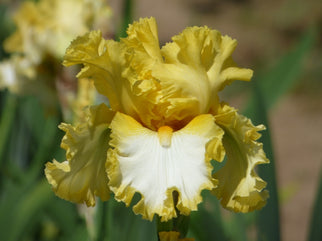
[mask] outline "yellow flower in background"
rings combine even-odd
[[[105,0],[41,0],[36,2],[30,1],[23,2],[15,14],[14,19],[16,26],[16,31],[5,40],[4,47],[7,52],[11,54],[10,58],[0,63],[0,89],[8,88],[11,92],[21,95],[30,95],[37,96],[46,107],[46,109],[56,108],[57,102],[57,91],[63,93],[58,93],[61,98],[60,102],[64,105],[77,105],[68,102],[74,102],[77,86],[74,72],[70,78],[70,73],[61,69],[61,62],[66,49],[72,40],[78,36],[84,34],[93,29],[103,28],[110,30],[110,26],[106,26],[110,23],[111,11]]]
[[[264,207],[269,193],[264,189],[266,184],[255,172],[256,165],[268,162],[262,148],[262,144],[256,141],[261,135],[257,132],[265,129],[263,125],[254,126],[249,119],[237,113],[236,109],[219,100],[218,92],[235,80],[249,81],[252,76],[252,70],[237,67],[231,56],[236,46],[236,41],[206,27],[189,27],[160,49],[155,18],[146,18],[134,23],[127,30],[128,36],[119,42],[103,39],[100,31],[93,31],[73,41],[67,50],[64,60],[64,65],[84,64],[83,69],[78,73],[78,78],[89,78],[93,80],[97,91],[108,98],[110,107],[104,104],[90,108],[87,121],[76,126],[63,124],[59,127],[67,133],[62,142],[62,147],[67,150],[67,160],[62,163],[55,161],[46,165],[45,173],[48,180],[59,197],[75,202],[85,202],[88,206],[95,205],[95,196],[108,200],[110,190],[114,193],[116,199],[129,206],[135,193],[140,193],[141,200],[133,207],[135,213],[140,214],[151,221],[156,213],[164,222],[177,216],[176,210],[185,215],[189,215],[202,200],[201,190],[209,190],[219,198],[223,207],[238,212],[247,212]],[[226,155],[227,159],[223,168],[214,173],[211,159],[221,163]]]
[[[41,0],[37,3],[29,1],[24,2],[15,14],[14,18],[17,28],[16,32],[7,39],[4,46],[7,51],[13,53],[21,53],[34,64],[38,64],[49,55],[55,58],[61,59],[65,52],[65,50],[73,39],[79,35],[84,34],[91,29],[101,28],[103,23],[111,16],[110,9],[103,0],[63,0]]]

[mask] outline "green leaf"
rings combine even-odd
[[[45,206],[49,205],[54,196],[51,190],[47,181],[43,180],[32,188],[27,187],[19,188],[9,196],[8,195],[6,199],[2,199],[1,206],[0,228],[1,238],[7,241],[13,241],[20,240],[27,231],[28,230],[37,223],[39,219],[39,215]]]
[[[270,194],[270,197],[266,206],[258,212],[257,228],[258,234],[258,240],[263,241],[271,241],[269,240],[280,241],[280,235],[279,208],[278,198],[274,157],[273,148],[270,135],[267,111],[276,104],[279,99],[293,86],[299,78],[301,73],[301,66],[305,57],[306,57],[314,42],[316,36],[314,29],[311,29],[307,32],[306,32],[295,49],[278,61],[274,68],[269,73],[263,74],[256,78],[253,82],[254,92],[253,90],[253,95],[244,113],[256,123],[261,123],[265,125],[268,130],[262,133],[261,141],[264,143],[264,150],[267,156],[270,161],[270,165],[263,165],[259,166],[258,171],[260,175],[267,183],[267,188]]]
[[[78,213],[76,208],[76,204],[69,202],[68,202],[57,197],[54,197],[50,203],[50,205],[47,205],[44,211],[44,212],[55,224],[62,234],[67,237],[70,237],[75,235],[75,230],[78,226],[82,226],[83,229],[87,229],[85,228],[85,224],[84,222],[80,222],[81,220]]]
[[[5,103],[0,113],[1,118],[0,123],[0,134],[1,132],[0,139],[0,166],[1,170],[4,164],[4,158],[5,160],[4,154],[7,147],[8,141],[9,143],[8,139],[10,135],[11,128],[14,121],[16,111],[17,103],[18,102],[16,96],[13,95],[9,93],[5,93]]]
[[[116,39],[119,39],[127,36],[126,32],[126,28],[127,30],[129,24],[133,21],[133,7],[134,5],[133,0],[126,0],[124,1],[123,2],[123,17],[122,21],[121,26],[117,34]]]
[[[58,123],[56,119],[52,118],[44,120],[44,124],[43,128],[41,128],[43,135],[42,133],[41,141],[38,142],[37,150],[32,158],[31,162],[31,166],[29,172],[33,172],[33,177],[36,178],[40,173],[43,174],[44,164],[47,161],[51,160],[54,156],[51,155],[56,151],[54,150],[59,148],[59,142],[56,141],[61,138],[61,136],[58,131]]]
[[[308,237],[308,241],[315,241],[322,240],[322,204],[322,168],[321,166],[318,188],[316,195],[316,197],[314,207],[312,211],[311,221],[310,225],[310,229]]]
[[[97,216],[98,216],[96,224],[96,227],[97,233],[95,238],[94,236],[94,240],[100,241],[104,241],[108,234],[107,231],[109,231],[106,226],[108,225],[110,220],[108,219],[109,213],[112,211],[108,209],[109,206],[107,202],[102,202],[100,199],[98,202],[98,206],[96,212]]]
[[[134,241],[141,241],[145,240],[152,241],[157,241],[155,220],[152,222],[142,219],[142,216],[139,215],[135,215],[132,209],[133,204],[129,207],[125,207],[124,203],[118,202],[112,197],[108,201],[103,203],[100,201],[96,212],[95,225],[98,231],[97,236],[95,240],[99,240],[112,241],[116,240],[119,241],[125,241],[129,240]],[[137,193],[134,197],[134,200],[139,200]]]
[[[224,241],[229,240],[226,234],[223,220],[221,216],[220,207],[219,201],[212,195],[208,192],[209,193],[204,193],[204,199],[203,203],[199,205],[197,212],[192,212],[191,215],[190,226],[190,230],[193,236],[199,241],[210,241],[208,240],[217,241]],[[190,237],[189,233],[187,237]]]
[[[108,237],[107,241],[115,241],[113,240],[124,241],[130,240],[137,241],[146,240],[157,241],[155,219],[152,222],[148,220],[143,219],[141,215],[136,215],[133,211],[133,206],[141,199],[140,194],[136,193],[133,198],[132,202],[129,206],[125,206],[124,202],[119,202],[114,199],[113,194],[108,203],[108,213],[107,217],[109,229]]]
[[[226,233],[228,233],[230,238],[229,240],[240,241],[246,241],[250,240],[248,238],[247,232],[250,225],[247,220],[248,217],[246,217],[251,215],[252,214],[236,213],[232,213],[230,218],[224,224],[224,228],[225,226]]]
[[[0,60],[9,56],[9,54],[3,50],[3,42],[9,35],[12,31],[14,27],[12,18],[8,17],[11,15],[9,14],[8,14],[10,7],[8,4],[4,3],[3,4],[1,0],[0,3],[0,30],[1,28],[0,35]]]
[[[256,121],[256,122],[264,124],[268,129],[268,130],[262,133],[261,141],[262,141],[264,150],[270,162],[268,165],[262,165],[258,167],[259,176],[264,179],[267,183],[267,187],[270,196],[266,205],[262,210],[258,211],[257,224],[258,240],[265,241],[271,241],[269,240],[280,241],[280,228],[278,194],[277,189],[275,161],[274,156],[270,133],[266,107],[262,98],[263,94],[258,87],[256,81],[254,84],[254,91],[256,95],[257,99],[256,104],[256,116],[252,119]]]

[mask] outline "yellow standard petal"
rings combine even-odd
[[[169,106],[165,114],[167,119],[190,120],[194,116],[201,114],[208,113],[211,109],[218,107],[218,91],[222,90],[225,85],[229,84],[234,80],[242,80],[249,81],[252,75],[252,70],[248,69],[238,68],[233,61],[231,56],[236,46],[237,42],[229,37],[221,35],[218,31],[209,29],[208,27],[191,27],[185,29],[182,33],[172,38],[173,42],[169,43],[162,48],[162,55],[164,58],[164,63],[155,65],[152,71],[152,75],[159,79],[162,87],[163,100],[169,102]]]
[[[223,148],[221,144],[221,139],[223,135],[223,131],[214,122],[214,116],[207,114],[198,116],[183,128],[177,131],[173,131],[170,127],[161,127],[158,132],[146,128],[131,117],[121,113],[117,113],[111,124],[112,131],[110,145],[114,148],[109,150],[106,168],[110,180],[109,184],[111,189],[115,194],[115,198],[126,203],[126,205],[130,205],[133,196],[136,192],[141,194],[141,199],[133,208],[135,213],[142,214],[144,218],[151,220],[153,219],[154,214],[158,214],[164,222],[176,216],[175,205],[183,215],[188,215],[191,210],[196,210],[198,205],[202,200],[200,192],[205,189],[212,190],[216,185],[216,181],[211,177],[212,167],[210,163],[211,159],[221,159],[223,155]],[[178,192],[178,201],[174,204],[173,192]],[[217,150],[213,150],[216,146]]]
[[[253,126],[250,120],[243,116],[238,114],[235,109],[227,105],[223,104],[215,117],[217,124],[222,127],[225,132],[223,139],[223,143],[227,154],[227,162],[224,167],[214,174],[214,178],[219,179],[218,187],[214,191],[215,195],[221,200],[221,204],[225,207],[236,212],[249,212],[261,208],[266,204],[266,200],[268,197],[268,190],[263,190],[267,184],[255,173],[255,167],[259,164],[269,163],[262,148],[262,144],[256,141],[261,135],[257,132],[265,129],[264,125]]]
[[[105,171],[105,163],[107,154],[110,130],[108,126],[114,114],[103,103],[101,105],[91,109],[91,118],[89,121],[90,124],[80,124],[75,127],[64,123],[59,126],[62,130],[66,132],[61,145],[66,151],[67,161],[60,163],[55,160],[46,164],[45,174],[55,193],[61,198],[78,203],[85,203],[89,206],[95,206],[95,197],[98,196],[104,201],[109,200],[108,178]]]
[[[134,22],[127,30],[128,36],[121,40],[126,44],[128,48],[131,48],[135,50],[135,54],[141,54],[143,58],[139,58],[144,62],[140,63],[143,64],[147,67],[152,67],[146,64],[152,61],[147,58],[150,58],[155,61],[161,61],[162,59],[159,43],[158,35],[157,26],[155,19],[151,17],[152,18],[141,18],[138,22]],[[136,63],[139,64],[139,62]]]
[[[167,232],[159,232],[159,235],[160,241],[192,241],[196,240],[192,238],[182,238],[184,239],[179,238],[180,234],[179,232],[171,231]]]

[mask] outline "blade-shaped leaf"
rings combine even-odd
[[[119,30],[117,34],[116,39],[122,38],[127,36],[126,31],[128,27],[128,26],[133,20],[133,7],[134,5],[133,0],[126,0],[124,1],[123,2],[123,11],[122,22]]]
[[[267,131],[263,132],[261,140],[264,146],[264,150],[270,162],[268,165],[259,166],[258,170],[260,177],[264,179],[267,183],[267,187],[270,196],[268,201],[266,205],[262,210],[258,211],[257,224],[258,240],[263,241],[267,241],[271,240],[278,241],[280,240],[280,221],[278,197],[277,187],[275,162],[268,121],[267,114],[267,110],[262,98],[262,94],[255,81],[254,86],[257,101],[255,107],[257,107],[255,110],[256,115],[253,119],[255,122],[264,124],[267,128]]]
[[[17,97],[9,93],[6,93],[4,97],[5,99],[5,103],[0,113],[1,118],[0,123],[0,167],[2,167],[5,158],[4,155],[7,145],[9,141],[8,140],[13,122],[15,121],[13,121],[15,117],[17,102]]]
[[[204,201],[198,208],[198,212],[192,212],[190,222],[190,230],[193,236],[195,236],[196,240],[201,241],[207,241],[211,240],[216,241],[216,240],[221,241],[229,240],[225,232],[225,229],[223,225],[223,220],[221,216],[220,207],[219,201],[213,196],[209,193],[204,193]],[[189,235],[186,237],[190,237]]]
[[[317,190],[315,202],[312,212],[309,235],[308,237],[308,241],[321,241],[322,239],[322,204],[322,169],[321,167],[320,173],[318,190]]]
[[[103,227],[105,229],[103,234],[98,233],[96,240],[100,240],[111,241],[116,240],[121,241],[125,241],[129,240],[134,241],[141,241],[146,240],[153,241],[157,241],[156,228],[155,221],[151,222],[147,220],[142,219],[141,215],[135,215],[132,209],[133,204],[129,207],[125,207],[123,203],[115,201],[112,196],[106,203],[105,201],[103,206],[101,202],[100,202],[95,225],[98,229],[98,232],[102,232]],[[134,198],[136,200],[137,195],[135,195]],[[100,213],[101,211],[106,213],[104,214]],[[102,218],[105,219],[102,223]]]
[[[11,195],[5,199],[1,203],[1,213],[0,223],[1,239],[8,241],[20,240],[22,236],[26,230],[37,223],[39,219],[39,214],[50,202],[54,196],[50,188],[48,183],[43,179],[42,181],[38,183],[32,189],[28,188],[27,189],[26,192],[20,192],[27,188],[20,189],[22,188],[16,189],[16,192]]]
[[[307,31],[294,50],[282,58],[269,73],[263,74],[256,78],[253,82],[254,89],[253,94],[244,113],[256,123],[261,123],[265,125],[268,130],[263,132],[261,140],[264,145],[264,150],[270,160],[270,165],[263,165],[259,167],[259,175],[268,183],[267,185],[270,195],[267,205],[260,211],[258,213],[257,229],[258,233],[258,240],[265,241],[272,240],[279,241],[280,239],[279,208],[275,168],[275,164],[272,144],[269,130],[269,126],[267,114],[268,109],[274,106],[277,102],[296,82],[299,78],[301,73],[301,66],[305,57],[306,57],[314,42],[315,38],[315,32],[313,28]]]

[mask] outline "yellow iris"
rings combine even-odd
[[[41,0],[37,3],[29,1],[24,2],[15,14],[14,19],[17,29],[5,42],[4,46],[7,51],[13,53],[22,53],[28,60],[34,64],[38,64],[49,55],[52,57],[60,59],[63,57],[65,50],[72,39],[79,35],[84,34],[91,29],[99,27],[103,21],[107,21],[110,15],[110,8],[105,4],[103,0],[96,1],[92,0],[67,0],[63,1],[57,0]]]
[[[69,117],[70,105],[76,105],[75,110],[80,106],[78,99],[84,96],[84,93],[77,97],[76,104],[74,104],[75,94],[72,89],[76,84],[74,78],[74,74],[70,77],[72,71],[62,71],[61,62],[66,49],[72,40],[78,36],[86,33],[92,29],[104,27],[109,30],[111,29],[106,26],[110,21],[111,11],[105,0],[41,0],[37,1],[24,1],[15,13],[14,18],[16,26],[16,31],[4,41],[4,49],[12,56],[4,61],[0,62],[0,89],[8,88],[12,92],[19,95],[29,95],[36,96],[45,106],[47,111],[51,112],[56,109],[57,101],[57,91],[63,107],[64,116]],[[90,84],[81,83],[79,89]],[[78,112],[76,116],[81,116]]]
[[[108,98],[110,107],[103,104],[91,108],[88,114],[88,121],[74,126],[64,124],[60,126],[66,133],[61,146],[67,150],[67,161],[47,163],[45,173],[57,196],[75,202],[84,202],[88,205],[95,205],[96,195],[103,200],[109,199],[109,190],[113,191],[116,199],[129,205],[135,193],[140,193],[141,200],[133,207],[135,213],[141,214],[145,218],[151,220],[156,213],[164,222],[176,216],[176,208],[182,215],[188,215],[202,200],[201,191],[207,189],[217,196],[224,207],[239,212],[246,212],[261,208],[266,202],[268,194],[264,188],[267,184],[253,171],[256,165],[268,162],[262,148],[262,144],[256,141],[261,135],[257,132],[264,129],[263,125],[253,126],[250,120],[240,114],[227,104],[219,101],[218,92],[235,80],[249,81],[253,75],[251,70],[237,67],[231,56],[236,46],[236,41],[206,27],[189,27],[160,49],[155,18],[146,18],[134,23],[127,29],[128,36],[119,42],[103,39],[100,31],[93,31],[73,41],[66,52],[64,65],[84,64],[77,78],[93,78],[96,89]],[[223,168],[213,174],[212,160],[222,162],[226,154],[227,160]]]

